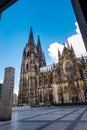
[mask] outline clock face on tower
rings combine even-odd
[[[66,60],[63,65],[64,74],[66,75],[69,80],[73,75],[74,73],[74,66],[72,61],[68,60]]]

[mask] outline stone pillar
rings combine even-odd
[[[12,110],[12,99],[13,95],[14,83],[14,79],[15,69],[11,67],[7,67],[9,68],[5,68],[4,82],[3,85],[1,98],[0,111],[0,121],[6,121],[11,120]]]

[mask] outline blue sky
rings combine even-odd
[[[18,86],[18,79],[20,74],[20,70],[22,59],[22,55],[23,49],[25,46],[28,40],[30,30],[30,26],[32,26],[33,30],[34,38],[36,44],[37,42],[37,36],[40,35],[41,43],[42,47],[46,57],[47,64],[51,64],[51,59],[48,54],[48,49],[51,43],[56,42],[64,43],[65,42],[67,37],[72,36],[70,35],[75,34],[75,28],[76,28],[74,24],[76,20],[74,14],[70,0],[20,0],[3,12],[2,17],[0,23],[0,69],[0,80],[3,80],[4,78],[4,71],[5,67],[7,67],[11,66],[15,68],[15,88],[19,87]]]

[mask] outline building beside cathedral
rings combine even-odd
[[[86,50],[87,50],[87,0],[71,0],[71,4],[72,3],[76,18],[78,22],[79,26],[82,36]]]
[[[25,48],[24,48],[22,60],[20,77],[19,90],[18,101],[18,105],[29,105],[33,106],[38,105],[45,105],[49,103],[52,104],[72,103],[80,103],[85,102],[86,98],[85,96],[86,88],[83,72],[87,69],[87,61],[82,57],[79,59],[77,59],[74,52],[73,47],[68,45],[68,43],[67,42],[67,46],[68,47],[64,46],[62,55],[58,49],[58,55],[59,61],[57,64],[53,64],[48,66],[46,66],[46,63],[45,56],[42,50],[40,41],[40,37],[38,35],[37,46],[34,42],[34,38],[33,36],[32,27],[30,30],[30,34],[28,42]]]
[[[10,7],[12,5],[17,1],[19,0],[0,0],[0,13],[1,13],[6,9]]]
[[[1,96],[3,84],[1,82],[0,84],[0,98],[1,100]]]

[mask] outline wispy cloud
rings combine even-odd
[[[72,45],[75,51],[76,56],[79,57],[80,57],[82,53],[82,55],[87,55],[87,54],[84,44],[80,31],[79,27],[77,22],[75,23],[76,27],[76,31],[75,29],[76,33],[77,34],[70,36],[72,37],[68,37],[69,44],[73,44]]]
[[[87,54],[83,41],[80,31],[79,27],[77,21],[75,24],[76,28],[75,32],[76,30],[76,34],[73,35],[67,38],[67,40],[70,46],[71,44],[74,49],[75,53],[75,55],[78,57],[80,57],[82,53],[83,56],[87,55]],[[49,56],[52,58],[53,62],[57,62],[58,60],[58,49],[59,49],[61,53],[62,53],[62,52],[64,45],[60,43],[56,42],[55,43],[51,43],[49,49],[48,47]],[[66,41],[65,44],[66,46]]]
[[[1,82],[3,85],[3,80],[0,80],[0,84]]]
[[[15,85],[14,92],[18,97],[18,95],[19,87],[16,87]],[[19,79],[20,79],[18,76],[18,81],[19,83]]]
[[[58,48],[62,54],[63,46],[65,46],[57,42],[54,43],[50,44],[50,47],[48,49],[49,55],[52,59],[52,62],[56,62],[54,63],[58,62]]]
[[[14,88],[14,93],[18,96],[19,87],[18,89],[18,86],[15,90]]]

